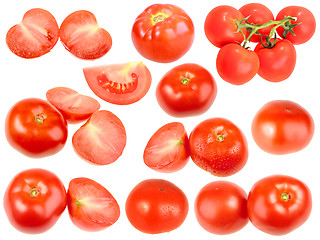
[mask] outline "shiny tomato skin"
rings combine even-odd
[[[263,150],[269,153],[279,155],[293,153],[301,150],[309,144],[313,136],[315,127],[313,119],[306,109],[294,102],[286,100],[275,100],[265,104],[257,113],[253,119],[251,128],[253,137],[257,145]]]
[[[136,19],[132,28],[131,35],[133,43],[138,52],[144,57],[155,62],[165,63],[172,62],[177,60],[187,53],[187,51],[191,48],[194,38],[194,26],[192,21],[185,11],[177,6],[170,4],[153,4],[144,10]]]
[[[67,200],[66,199],[66,191],[62,182],[57,176],[48,170],[40,169],[29,169],[19,173],[12,179],[7,188],[4,197],[4,208],[8,218],[13,227],[24,233],[33,234],[40,234],[50,229],[57,221],[65,209]]]
[[[242,132],[235,124],[228,120],[223,118],[210,118],[199,123],[192,131],[189,137],[190,153],[191,158],[196,165],[208,172],[216,176],[223,177],[229,176],[234,174],[241,170],[245,165],[248,158],[248,146],[246,138]]]
[[[5,131],[8,142],[14,149],[27,156],[33,158],[40,158],[52,155],[60,151],[66,143],[68,132],[67,123],[60,112],[52,105],[48,102],[44,100],[36,98],[27,98],[16,103],[9,111],[6,118],[5,127]]]
[[[251,222],[255,227],[264,232],[269,234],[278,236],[287,234],[298,228],[307,221],[312,209],[312,198],[310,190],[306,184],[295,178],[283,175],[271,175],[273,176],[266,177],[256,182],[251,189],[248,198],[248,216]]]
[[[195,215],[200,225],[206,230],[211,233],[221,235],[225,235],[234,233],[242,229],[249,221],[247,213],[247,194],[242,188],[235,184],[227,181],[215,181],[204,186],[199,192],[195,200]]]
[[[237,85],[241,85],[246,83],[252,79],[257,73],[259,69],[259,59],[256,53],[250,50],[245,49],[240,45],[235,43],[231,43],[223,46],[219,51],[216,60],[216,65],[218,73],[223,80],[232,84]]]
[[[135,186],[128,196],[125,204],[126,214],[129,221],[135,228],[142,232],[152,234],[157,234],[171,231],[179,227],[184,221],[188,213],[189,206],[187,198],[181,189],[169,181],[161,179],[147,179]]]
[[[157,100],[161,108],[170,115],[176,117],[180,117],[197,116],[207,111],[213,103],[217,94],[217,86],[215,80],[209,71],[197,64],[191,63],[185,63],[177,66],[168,71],[161,79],[158,84],[156,91]]]

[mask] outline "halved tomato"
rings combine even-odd
[[[99,102],[93,98],[85,95],[80,94],[72,89],[64,87],[56,87],[48,90],[46,94],[47,100],[59,110],[67,121],[69,123],[78,123],[83,121],[89,118],[94,112],[99,110],[100,106]]]
[[[131,62],[119,64],[115,64],[107,65],[85,68],[83,70],[85,78],[88,84],[91,89],[97,96],[106,101],[110,103],[121,105],[131,104],[138,101],[145,96],[151,86],[151,82],[152,78],[150,72],[146,66],[142,62],[136,61],[138,62]]]
[[[104,187],[98,183],[93,180],[86,178],[76,178],[71,180],[69,184],[69,188],[67,194],[67,205],[70,218],[74,224],[74,225],[83,230],[93,232],[102,230],[114,224],[118,219],[120,215],[120,209],[118,204],[116,200],[108,190]]]
[[[93,164],[102,165],[106,165],[111,163],[117,160],[121,155],[123,151],[126,144],[126,131],[121,121],[117,116],[110,112],[105,110],[101,110],[92,114],[92,115],[85,124],[78,129],[73,136],[72,141],[73,147],[76,153],[83,159]]]
[[[144,155],[143,156],[145,164],[152,169],[161,172],[174,172],[179,170],[183,168],[187,163],[189,159],[189,146],[187,133],[182,123],[177,122],[173,122],[167,124],[163,126],[154,133],[150,139],[144,151]]]

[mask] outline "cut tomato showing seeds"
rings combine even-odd
[[[85,68],[83,69],[85,78],[88,84],[91,89],[97,96],[106,101],[110,103],[122,105],[130,104],[138,101],[145,96],[151,86],[151,82],[152,78],[150,72],[146,66],[142,62],[136,61],[138,62],[131,62],[119,64],[115,64],[107,65]]]
[[[110,112],[105,110],[101,110],[92,114],[92,115],[84,125],[77,130],[73,136],[72,141],[73,147],[76,153],[83,159],[93,164],[102,165],[106,165],[111,163],[117,160],[121,155],[123,151],[126,144],[126,132],[124,127],[121,121],[117,116]]]

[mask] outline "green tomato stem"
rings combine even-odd
[[[40,190],[38,188],[34,187],[30,190],[29,195],[32,197],[36,197],[40,194]]]
[[[290,194],[286,193],[282,193],[281,195],[281,199],[285,202],[289,202],[291,198]]]

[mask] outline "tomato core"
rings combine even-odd
[[[138,83],[138,75],[134,73],[131,73],[130,77],[132,78],[127,79],[127,82],[125,83],[114,82],[107,78],[106,74],[98,75],[97,78],[98,84],[100,85],[106,90],[111,93],[130,93],[137,89]]]
[[[29,193],[31,197],[36,197],[40,194],[40,190],[38,188],[34,187],[30,190],[30,192]]]
[[[291,198],[290,194],[286,193],[282,193],[281,195],[281,199],[285,202],[289,202]]]
[[[47,116],[43,113],[39,114],[38,113],[35,117],[35,122],[41,124],[45,121],[46,117]]]

